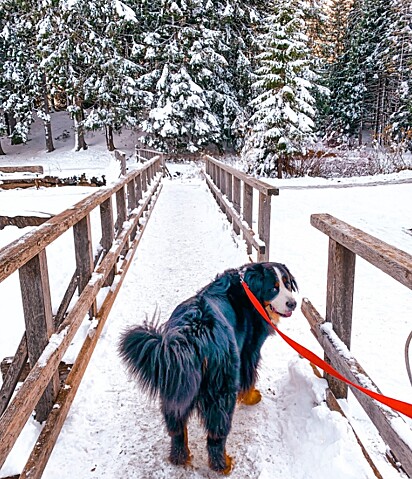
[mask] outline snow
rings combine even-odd
[[[226,268],[239,266],[249,261],[243,242],[235,239],[224,216],[220,213],[195,164],[168,164],[174,179],[165,179],[163,188],[80,387],[50,460],[43,475],[43,479],[100,478],[141,478],[196,479],[221,477],[208,470],[205,435],[195,416],[189,424],[189,444],[193,457],[192,466],[185,469],[172,466],[168,461],[169,438],[162,423],[159,407],[140,391],[119,360],[117,346],[120,333],[130,325],[141,323],[158,309],[164,321],[177,304],[192,295]],[[326,382],[314,375],[308,362],[300,357],[278,336],[272,336],[264,345],[258,386],[264,398],[255,407],[237,406],[226,449],[236,462],[231,478],[272,479],[374,479],[374,475],[362,454],[350,425],[339,413],[330,411],[324,401]],[[412,173],[403,173],[379,178],[270,180],[280,188],[280,196],[272,198],[272,214],[270,259],[286,263],[297,279],[301,298],[308,297],[322,316],[325,309],[328,238],[309,224],[311,213],[328,213],[412,254],[412,237],[404,231],[411,228]],[[404,342],[411,329],[410,308],[412,292],[358,257],[356,271],[351,354],[359,361],[384,394],[406,401],[412,396],[403,356]],[[106,174],[111,182],[120,174],[119,165],[104,149],[104,138],[96,134],[88,139],[89,150],[74,154],[70,141],[57,143],[57,151],[47,154],[39,152],[43,146],[34,139],[28,146],[9,147],[3,142],[8,155],[0,158],[0,164],[42,164],[46,170],[65,176],[84,173]],[[71,206],[97,189],[84,187],[0,191],[0,214],[34,212],[51,215]],[[3,307],[0,322],[0,358],[12,355],[24,330],[17,278],[14,274],[0,284],[0,303]],[[352,394],[347,401],[339,401],[385,479],[405,478],[385,460],[386,447],[373,430]],[[74,270],[72,236],[69,231],[47,249],[54,312]],[[16,474],[22,469],[41,429],[32,417],[0,473],[0,477]],[[292,318],[281,320],[280,327],[286,334],[321,356],[322,352],[301,312],[296,310]],[[0,231],[0,248],[30,230],[7,227]],[[126,132],[114,140],[129,156],[133,151],[133,137]],[[85,319],[78,336],[92,335],[97,322]],[[397,420],[394,425],[403,437],[411,438],[409,425]],[[64,359],[73,360],[78,350],[76,339]],[[92,229],[99,222],[91,215]],[[135,167],[132,157],[127,163]]]

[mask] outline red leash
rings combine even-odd
[[[344,377],[329,364],[312,352],[306,348],[290,338],[278,329],[277,326],[272,323],[263,307],[250,290],[247,284],[242,279],[241,283],[247,295],[254,306],[261,315],[284,340],[296,351],[302,356],[329,374],[355,388],[381,403],[411,418],[412,418],[412,404],[388,397],[365,388],[354,383]]]

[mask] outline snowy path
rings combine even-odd
[[[43,477],[47,479],[135,478],[139,479],[160,478],[220,478],[208,468],[204,433],[195,417],[189,425],[189,445],[193,455],[192,467],[184,469],[171,466],[167,460],[169,441],[156,404],[152,404],[127,376],[117,354],[116,347],[120,332],[127,326],[143,321],[145,314],[152,315],[157,304],[161,311],[162,319],[166,319],[176,305],[199,289],[224,269],[248,262],[243,248],[237,248],[225,223],[204,183],[197,178],[190,181],[166,181],[124,284],[111,313],[108,324],[100,340]],[[227,447],[236,462],[231,477],[235,479],[351,479],[374,478],[356,443],[351,430],[339,414],[330,412],[322,401],[324,381],[315,378],[306,362],[297,358],[279,338],[273,336],[265,344],[259,386],[263,394],[263,401],[253,408],[242,406],[237,408]],[[384,478],[400,477],[394,472]]]

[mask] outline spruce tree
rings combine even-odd
[[[390,99],[388,102],[392,113],[388,121],[388,133],[397,143],[404,144],[408,149],[412,150],[412,30],[411,26],[412,22],[412,6],[410,1],[402,0],[392,0],[390,3],[391,9],[390,13],[391,15],[385,43],[388,47],[385,51],[385,57],[387,61],[387,66],[391,73],[391,76],[388,88],[390,92]]]
[[[274,14],[265,18],[266,32],[260,37],[262,51],[257,57],[259,64],[256,74],[256,80],[253,86],[257,94],[251,103],[254,112],[250,120],[251,128],[243,151],[251,172],[269,176],[275,173],[281,178],[292,156],[303,152],[313,133],[314,99],[311,93],[313,86],[311,81],[314,77],[311,67],[313,59],[308,46],[308,38],[305,34],[304,5],[300,0],[292,0],[288,2],[274,4]]]

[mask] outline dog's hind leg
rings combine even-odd
[[[164,407],[163,408],[163,412],[166,426],[171,439],[171,445],[169,459],[172,464],[177,465],[186,465],[190,463],[191,457],[190,451],[188,445],[187,422],[191,411],[187,411],[182,417]]]
[[[207,447],[209,459],[209,467],[213,470],[226,475],[232,471],[233,465],[232,458],[227,454],[225,449],[227,437],[230,431],[232,419],[236,401],[236,392],[219,395],[215,393],[213,397],[209,396],[208,398],[202,397],[198,404],[199,411],[207,431]]]

